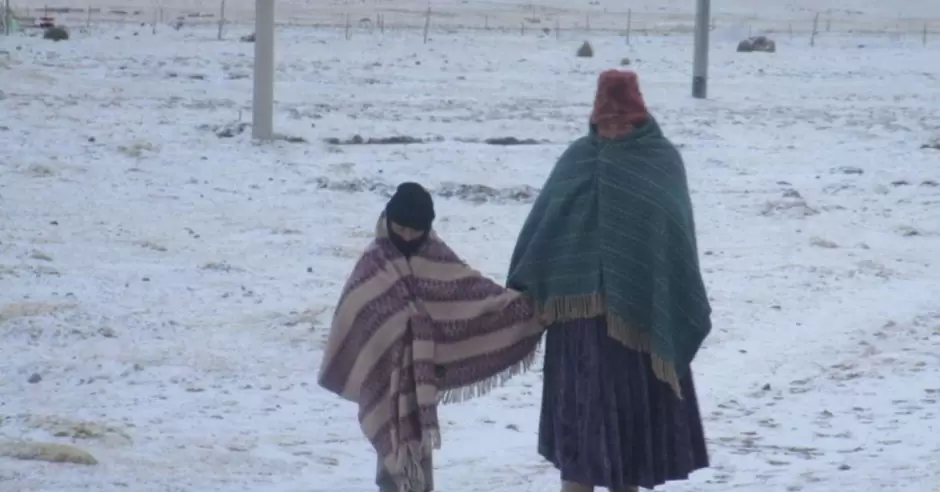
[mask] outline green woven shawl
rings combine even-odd
[[[700,272],[692,207],[682,157],[653,119],[621,139],[604,139],[593,132],[571,144],[557,162],[524,224],[513,253],[507,284],[534,297],[545,325],[606,315],[609,335],[630,348],[650,353],[656,378],[670,384],[679,395],[679,383],[711,328],[710,307]]]

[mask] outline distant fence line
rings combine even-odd
[[[694,16],[690,14],[669,13],[634,10],[611,12],[593,10],[582,12],[546,8],[534,9],[474,9],[470,7],[436,7],[423,11],[362,6],[305,8],[290,4],[278,7],[278,26],[345,28],[349,31],[419,29],[436,31],[485,30],[516,31],[522,34],[542,34],[606,32],[624,35],[692,32],[694,25]],[[235,5],[218,0],[187,0],[186,6],[120,7],[59,7],[50,5],[41,7],[12,4],[14,15],[26,26],[41,17],[53,17],[57,23],[72,27],[109,23],[151,25],[218,25],[222,18],[225,25],[241,26],[250,29],[254,13],[253,8],[246,8],[244,0]],[[821,34],[827,32],[850,34],[918,35],[926,38],[928,34],[940,33],[940,19],[907,19],[887,20],[820,12],[787,19],[734,15],[714,15],[711,22],[712,29],[732,28],[745,31],[749,34]]]

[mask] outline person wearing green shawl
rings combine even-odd
[[[693,471],[710,466],[690,365],[711,327],[711,309],[700,271],[692,206],[682,157],[646,109],[635,72],[610,70],[600,74],[589,133],[570,145],[553,168],[521,231],[511,261],[507,284],[534,299],[543,325],[547,326],[538,452],[560,470],[563,492],[589,492],[600,486],[614,492],[636,491],[638,487],[651,489],[672,480],[686,480]]]

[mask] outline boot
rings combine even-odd
[[[391,476],[386,473],[380,473],[377,479],[377,483],[379,492],[398,492],[398,487],[394,480]]]
[[[585,485],[573,482],[566,481],[562,481],[561,492],[594,492],[594,487],[589,485]]]
[[[585,485],[573,482],[562,481],[562,487],[561,492],[594,492],[594,486]],[[639,492],[639,487],[626,487],[628,488],[618,490],[610,489],[609,492]]]

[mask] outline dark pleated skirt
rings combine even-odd
[[[551,325],[546,334],[543,395],[539,431],[539,453],[560,470],[562,480],[620,491],[636,486],[651,489],[668,481],[687,479],[692,472],[709,466],[703,427],[691,374],[681,382],[683,399],[679,399],[671,388],[653,376],[650,355],[628,349],[608,336],[604,318]]]

